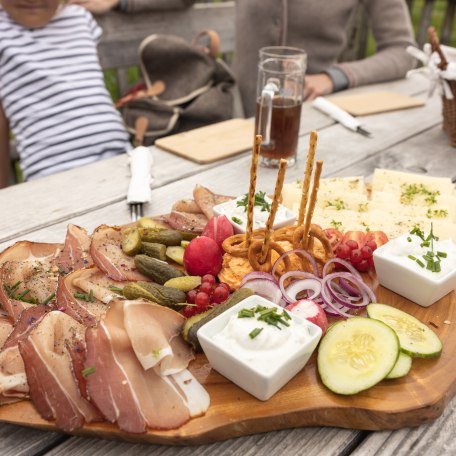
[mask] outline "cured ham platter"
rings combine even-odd
[[[117,427],[108,423],[92,423],[74,432],[75,435],[174,445],[200,444],[228,439],[240,436],[288,428],[307,426],[332,426],[355,429],[375,430],[396,429],[411,426],[417,426],[437,418],[456,392],[456,373],[454,355],[456,351],[456,333],[453,328],[456,323],[456,297],[454,291],[429,308],[421,307],[378,285],[376,292],[380,302],[385,302],[408,312],[424,322],[438,334],[442,341],[444,348],[440,357],[432,360],[415,359],[411,372],[401,379],[383,381],[369,390],[347,397],[331,393],[319,381],[314,357],[306,367],[272,398],[264,402],[256,399],[211,369],[204,355],[198,355],[188,368],[207,390],[211,399],[211,404],[205,415],[193,419],[176,430],[163,431],[149,430],[143,434],[129,434],[119,431]],[[23,401],[0,407],[0,421],[52,431],[59,431],[52,423],[42,419],[30,401]]]

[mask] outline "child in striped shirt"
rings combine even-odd
[[[101,30],[88,12],[80,6],[62,4],[61,0],[0,0],[0,188],[7,185],[6,179],[9,166],[9,129],[14,133],[24,178],[30,180],[124,153],[130,146],[127,133],[119,113],[115,108],[105,86],[96,47],[101,35]]]

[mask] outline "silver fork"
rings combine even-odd
[[[143,217],[143,203],[130,203],[130,213],[131,221],[136,221],[140,218]]]

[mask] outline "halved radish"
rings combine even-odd
[[[285,309],[302,317],[318,326],[322,329],[322,332],[324,335],[328,327],[328,321],[325,312],[319,304],[312,300],[307,299],[303,299],[295,302],[285,307]]]

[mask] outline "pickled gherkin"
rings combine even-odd
[[[164,230],[158,230],[151,228],[145,228],[139,227],[138,230],[142,241],[145,242],[159,243],[168,246],[180,246],[182,239],[182,235],[179,231],[166,229]]]
[[[128,299],[137,299],[142,298],[164,306],[169,307],[175,310],[179,310],[181,306],[177,304],[185,302],[186,295],[183,291],[149,282],[140,282],[131,282],[124,286],[123,291],[123,295]]]
[[[164,261],[166,261],[166,249],[167,249],[166,245],[158,243],[146,242],[142,242],[141,251],[143,253],[151,257]]]
[[[135,264],[138,271],[150,278],[155,282],[162,285],[168,280],[175,277],[180,277],[186,275],[182,271],[170,265],[165,262],[148,256],[143,254],[135,255]]]

